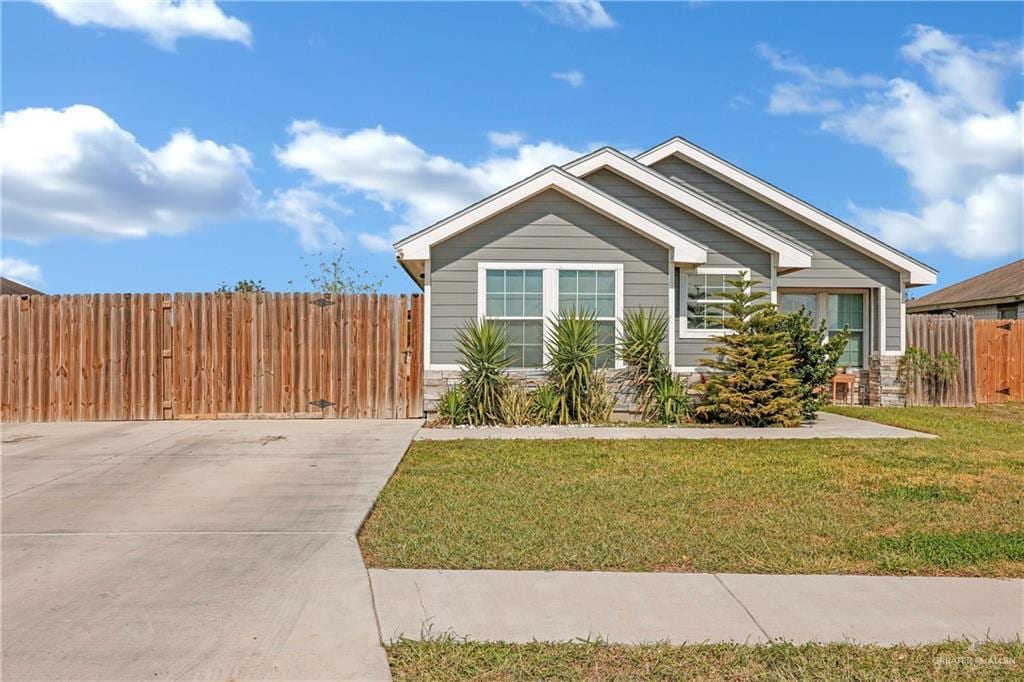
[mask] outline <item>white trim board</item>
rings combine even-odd
[[[675,262],[699,264],[707,261],[707,251],[704,247],[559,168],[552,166],[472,206],[461,212],[395,244],[396,255],[401,260],[429,260],[431,246],[451,237],[520,203],[549,189],[554,189],[586,206],[668,248]]]
[[[639,162],[645,165],[651,165],[671,156],[677,156],[815,228],[837,238],[860,251],[902,272],[910,285],[924,285],[935,284],[937,277],[936,271],[885,245],[818,209],[777,188],[678,136],[636,157]]]
[[[731,212],[667,178],[661,174],[611,148],[603,148],[591,154],[568,164],[565,169],[574,175],[582,178],[596,171],[607,169],[666,200],[744,240],[777,256],[782,268],[806,268],[811,266],[811,253],[771,233],[741,216]]]

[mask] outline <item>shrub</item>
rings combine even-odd
[[[692,410],[692,401],[688,393],[686,383],[683,378],[674,376],[669,372],[665,372],[654,383],[649,407],[645,417],[667,425],[678,424],[689,421]]]
[[[502,324],[489,320],[472,320],[457,332],[457,340],[463,367],[461,375],[466,411],[466,420],[472,425],[492,424],[501,420],[500,402],[506,383],[505,370],[509,364],[507,331]]]
[[[533,409],[532,396],[525,386],[518,384],[508,384],[503,392],[500,401],[500,408],[503,424],[517,426],[529,424],[533,421]]]
[[[554,388],[551,384],[545,384],[531,394],[531,411],[532,417],[538,424],[551,424],[555,423],[559,405],[559,400],[558,395]]]
[[[704,402],[695,409],[701,418],[711,421],[744,426],[796,426],[801,423],[802,411],[798,381],[793,375],[794,360],[785,332],[779,331],[779,314],[773,304],[762,300],[768,296],[767,292],[751,290],[755,282],[742,279],[728,282],[733,289],[724,296],[729,303],[717,305],[726,312],[724,324],[728,332],[716,338],[715,344],[706,349],[715,356],[700,363],[713,370],[702,387]]]
[[[436,423],[439,425],[460,425],[466,423],[465,397],[461,385],[457,384],[448,387],[446,391],[440,396],[437,406],[437,414]]]
[[[638,309],[627,312],[622,323],[623,334],[618,344],[620,356],[630,368],[630,381],[636,397],[636,401],[645,418],[649,417],[655,392],[663,377],[670,374],[661,346],[666,337],[667,317],[663,311]]]
[[[792,374],[797,381],[802,414],[805,419],[815,419],[817,411],[830,402],[826,389],[833,377],[850,336],[847,328],[830,334],[825,320],[815,327],[811,314],[803,308],[794,313],[778,315],[778,329],[787,335],[794,362]]]
[[[596,317],[591,313],[571,311],[558,316],[546,341],[548,353],[547,369],[550,382],[558,398],[554,421],[560,424],[577,423],[586,420],[594,378],[594,363],[598,354]]]
[[[604,372],[596,372],[594,377],[589,396],[585,420],[590,423],[604,423],[609,422],[616,403],[616,398],[611,386]]]
[[[916,384],[919,379],[923,380],[926,396],[921,396],[934,405],[940,401],[943,390],[951,384],[955,378],[960,364],[959,358],[951,352],[943,351],[933,356],[925,349],[913,346],[908,348],[899,362],[899,376],[905,384],[908,399],[915,397]]]

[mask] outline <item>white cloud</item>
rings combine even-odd
[[[211,0],[116,0],[94,1],[70,0],[38,0],[60,18],[76,26],[90,24],[117,29],[143,32],[158,46],[164,49],[173,49],[179,38],[196,37],[238,42],[251,46],[252,38],[249,26],[237,18],[228,16]]]
[[[333,220],[330,214],[350,214],[351,210],[342,206],[332,197],[307,187],[300,187],[286,190],[278,190],[267,203],[266,210],[269,216],[295,229],[299,236],[301,246],[308,251],[317,251],[344,240],[344,236]]]
[[[495,147],[504,149],[518,147],[525,139],[525,134],[517,131],[508,131],[504,132],[498,131],[492,131],[488,133],[488,138],[491,144]]]
[[[0,161],[3,165],[3,236],[33,243],[64,234],[101,238],[143,237],[151,233],[179,233],[207,220],[228,219],[250,212],[258,195],[249,178],[250,156],[244,148],[197,139],[190,131],[175,132],[163,147],[150,151],[100,109],[91,106],[77,105],[61,110],[34,108],[4,113],[0,130]]]
[[[393,240],[428,226],[501,189],[517,182],[546,166],[562,164],[584,153],[549,141],[521,145],[517,148],[470,165],[443,156],[430,154],[403,136],[390,133],[379,127],[345,133],[325,127],[315,121],[296,121],[288,128],[291,138],[285,147],[275,149],[276,158],[287,168],[306,171],[313,181],[357,193],[394,213],[397,219],[386,237]],[[368,248],[380,248],[385,237],[364,233],[358,236],[361,243]]]
[[[910,66],[922,69],[924,82],[898,77],[877,84],[874,76],[850,76],[838,70],[823,71],[806,67],[792,58],[774,59],[778,53],[763,52],[775,70],[797,76],[797,82],[777,84],[768,107],[773,113],[819,113],[822,128],[857,144],[869,145],[906,172],[917,207],[912,211],[852,206],[861,223],[895,246],[923,251],[940,248],[967,258],[1020,254],[1024,246],[1024,104],[1017,102],[1014,108],[1005,103],[1004,81],[1009,77],[1020,77],[1021,47],[1002,44],[978,50],[967,46],[962,39],[925,26],[913,26],[900,53]],[[808,96],[806,108],[786,97],[794,91]]]
[[[585,83],[585,77],[583,73],[577,70],[573,70],[565,72],[558,72],[552,73],[552,78],[564,81],[572,87],[575,88],[581,88]]]
[[[538,12],[550,22],[575,28],[589,29],[602,28],[613,28],[618,25],[598,0],[549,0],[542,2],[533,2],[526,5]]]
[[[42,281],[42,272],[39,266],[14,257],[5,257],[0,259],[0,274],[7,278],[23,283],[38,283]]]
[[[392,247],[392,243],[387,239],[378,235],[363,232],[357,235],[358,240],[363,247],[371,251],[375,251],[379,252],[390,251]]]
[[[797,82],[786,82],[775,85],[769,101],[769,111],[778,114],[801,113],[824,113],[838,110],[842,105],[834,95],[836,91],[859,87],[881,87],[886,81],[879,76],[871,74],[854,76],[839,68],[823,69],[807,66],[790,54],[776,49],[769,45],[762,43],[755,47],[756,54],[768,62],[775,71],[789,74],[797,78]]]
[[[735,95],[729,99],[728,104],[729,109],[734,110],[739,110],[748,108],[753,103],[751,99],[744,95]]]

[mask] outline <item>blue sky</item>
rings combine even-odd
[[[841,218],[875,233],[939,269],[943,285],[1022,256],[1021,32],[1024,14],[1021,3],[689,4],[351,3],[200,3],[204,15],[176,15],[173,4],[150,16],[51,3],[3,5],[4,272],[50,292],[210,290],[226,279],[257,278],[274,290],[303,287],[303,256],[343,243],[353,264],[386,278],[385,291],[412,289],[387,247],[395,238],[543,166],[606,143],[639,152],[677,133]]]

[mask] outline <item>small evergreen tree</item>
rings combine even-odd
[[[704,400],[696,409],[698,417],[710,421],[735,425],[761,427],[776,426],[796,426],[800,424],[802,415],[798,381],[793,375],[794,359],[786,333],[779,330],[779,314],[774,305],[764,300],[769,294],[751,289],[757,283],[742,279],[727,282],[734,289],[725,296],[729,303],[719,305],[726,314],[724,324],[728,332],[718,337],[714,345],[706,349],[715,356],[700,363],[713,371],[702,388]]]
[[[830,334],[825,320],[815,327],[811,313],[802,307],[798,312],[779,315],[779,330],[785,332],[788,337],[794,359],[792,374],[797,380],[804,419],[814,419],[817,411],[830,402],[826,389],[833,377],[850,336],[847,328]]]

